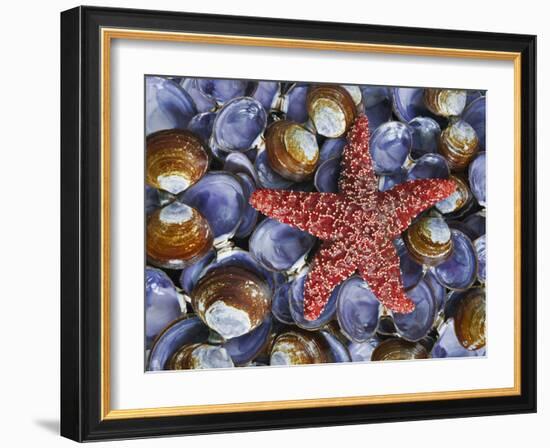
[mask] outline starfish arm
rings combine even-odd
[[[262,213],[281,222],[298,228],[324,240],[330,240],[337,234],[339,221],[344,208],[341,196],[335,193],[298,192],[285,190],[269,189],[263,189],[254,191],[249,200],[251,205]]]
[[[378,182],[373,167],[369,148],[370,134],[367,117],[363,115],[356,119],[354,124],[348,133],[347,138],[348,142],[343,150],[342,167],[339,184],[340,191],[351,200],[361,204],[368,205],[373,201],[374,195],[378,190]]]
[[[321,314],[326,305],[333,290],[336,286],[356,272],[356,265],[354,262],[352,253],[344,241],[336,241],[334,242],[324,242],[313,259],[312,266],[310,271],[306,280],[304,296],[304,315],[307,320],[316,320]]]
[[[454,181],[446,179],[421,179],[403,183],[398,185],[387,191],[378,194],[378,208],[387,218],[386,226],[388,234],[394,237],[405,231],[412,221],[418,214],[444,199],[454,192],[456,188]]]
[[[390,240],[381,245],[377,245],[371,240],[363,245],[366,250],[363,256],[362,262],[358,264],[359,273],[363,279],[369,286],[378,299],[391,311],[401,313],[409,313],[413,311],[415,307],[414,302],[406,296],[403,287],[401,278],[400,261],[392,241]]]

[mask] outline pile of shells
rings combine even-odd
[[[481,356],[486,355],[486,248],[485,225],[486,191],[485,92],[445,89],[334,85],[317,85],[304,83],[148,76],[146,80],[146,155],[145,192],[146,230],[145,308],[145,347],[148,370],[168,370]],[[341,283],[333,292],[324,311],[315,322],[303,318],[304,286],[309,264],[319,242],[314,236],[260,215],[247,201],[257,187],[306,191],[337,192],[341,154],[346,143],[345,134],[358,114],[366,113],[371,129],[370,149],[381,192],[405,181],[424,178],[452,178],[458,187],[455,193],[420,215],[394,243],[399,255],[404,286],[417,307],[411,314],[393,313],[383,307],[363,280],[356,275]]]

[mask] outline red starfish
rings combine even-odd
[[[455,189],[455,184],[452,180],[436,179],[421,179],[400,184],[385,192],[379,192],[377,178],[373,170],[369,147],[368,119],[364,116],[359,116],[346,137],[348,141],[343,151],[342,170],[339,182],[339,193],[300,192],[267,189],[256,190],[250,198],[250,204],[264,214],[281,222],[294,226],[323,240],[321,247],[315,255],[305,284],[304,303],[304,316],[309,320],[316,320],[323,310],[334,288],[357,271],[377,297],[389,309],[400,314],[414,311],[414,302],[405,295],[402,284],[399,259],[392,241],[408,227],[415,216],[450,195]]]

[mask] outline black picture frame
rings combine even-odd
[[[61,346],[61,435],[79,441],[290,428],[519,413],[536,412],[536,261],[536,36],[526,35],[289,20],[261,18],[89,7],[78,7],[61,13]],[[100,31],[102,27],[141,29],[282,38],[360,42],[426,47],[453,48],[521,53],[521,317],[521,395],[511,396],[398,403],[178,416],[102,420],[100,360],[101,298],[100,243],[101,222],[100,159]]]

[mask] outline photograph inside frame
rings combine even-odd
[[[145,313],[145,367],[147,371],[199,369],[486,356],[486,126],[486,91],[473,90],[246,80],[147,75],[145,79]]]

